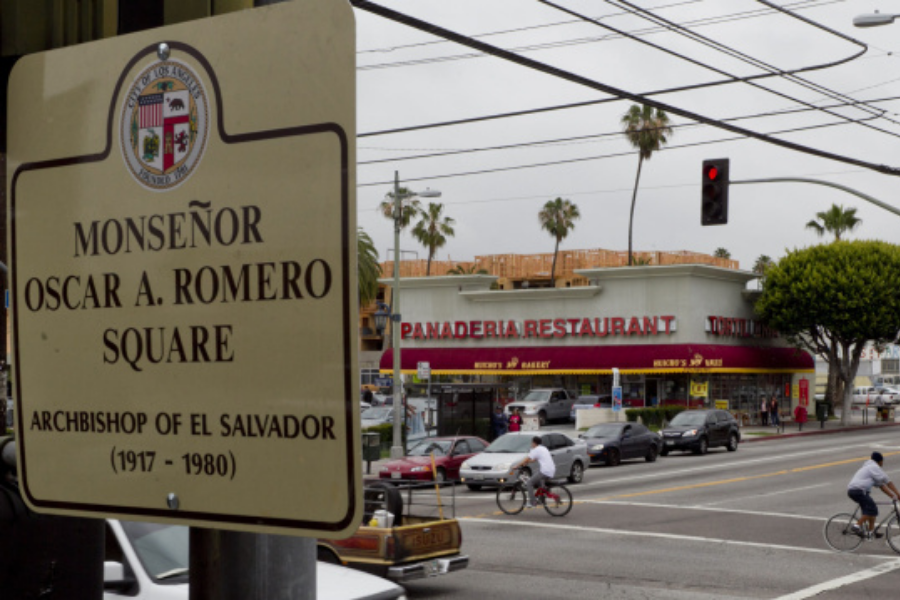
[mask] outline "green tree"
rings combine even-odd
[[[428,251],[428,260],[426,270],[426,276],[430,276],[430,266],[437,250],[445,246],[448,237],[452,237],[455,233],[452,226],[456,222],[451,218],[443,215],[444,204],[439,203],[429,203],[427,209],[420,211],[421,219],[412,230],[412,234]]]
[[[382,269],[378,260],[379,255],[369,235],[360,227],[358,231],[357,241],[358,255],[358,288],[360,306],[367,306],[376,300],[378,289],[378,280],[382,273]]]
[[[816,213],[816,220],[811,220],[806,224],[806,228],[814,230],[819,237],[823,237],[826,233],[833,233],[835,237],[835,241],[840,241],[842,233],[853,231],[862,221],[856,215],[857,208],[844,209],[843,205],[839,206],[833,204],[829,210]]]
[[[634,212],[643,162],[650,159],[654,153],[669,141],[668,137],[672,135],[672,129],[669,124],[669,119],[664,111],[645,105],[632,105],[627,112],[621,119],[625,134],[632,146],[638,150],[639,156],[639,161],[631,205],[629,221],[628,246],[628,266],[633,265],[632,240],[633,222]]]
[[[762,319],[796,345],[825,358],[829,365],[829,382],[833,377],[837,387],[832,391],[833,397],[841,399],[843,424],[849,424],[853,386],[863,349],[869,341],[877,347],[896,341],[900,328],[900,298],[896,282],[900,280],[900,247],[879,241],[842,241],[791,251],[775,265],[768,269],[765,288],[756,304],[756,309]]]
[[[715,250],[714,255],[716,258],[730,259],[731,255],[730,251],[723,247],[720,247]]]
[[[475,274],[486,275],[490,273],[485,268],[480,268],[474,264],[467,267],[461,264],[458,264],[447,271],[447,275],[468,275]]]
[[[557,197],[557,198],[546,203],[538,215],[541,227],[553,236],[555,240],[555,246],[551,274],[551,285],[555,285],[555,274],[559,244],[575,227],[575,221],[579,219],[581,215],[577,206],[568,200]]]

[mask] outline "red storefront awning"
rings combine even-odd
[[[453,374],[525,375],[534,374],[607,374],[617,367],[622,373],[785,373],[814,372],[814,359],[808,352],[791,348],[782,348],[692,344],[668,345],[529,347],[457,348],[401,348],[401,369],[403,373],[416,373],[418,362],[428,362],[432,373],[438,375]],[[393,369],[393,350],[384,351],[380,364],[380,372],[391,373]]]

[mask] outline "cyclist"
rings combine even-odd
[[[853,529],[854,533],[864,537],[866,531],[874,530],[878,510],[876,504],[869,494],[871,488],[877,486],[892,499],[900,500],[900,493],[883,470],[883,455],[876,451],[871,456],[856,473],[848,485],[848,496],[860,506],[862,515]],[[879,538],[884,535],[876,532],[875,537]]]
[[[555,464],[549,451],[546,447],[542,445],[542,438],[539,436],[534,436],[531,441],[531,449],[526,458],[513,466],[511,472],[516,470],[531,462],[538,462],[539,468],[525,484],[528,496],[528,501],[525,508],[534,508],[536,505],[536,500],[534,492],[535,487],[543,486],[546,480],[552,478],[555,473]]]

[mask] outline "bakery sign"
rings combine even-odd
[[[517,320],[485,320],[401,323],[401,339],[409,340],[485,339],[489,340],[541,338],[545,339],[667,336],[675,333],[677,322],[674,315],[655,315],[649,316],[537,319]]]

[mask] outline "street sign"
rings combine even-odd
[[[17,417],[21,487],[30,506],[37,512],[166,521],[255,532],[344,537],[357,528],[361,515],[357,346],[354,17],[348,2],[299,0],[29,56],[18,61],[9,82],[9,199],[15,379],[20,407]]]
[[[430,362],[418,362],[417,365],[418,377],[420,380],[431,379]]]
[[[622,386],[614,386],[612,389],[612,407],[613,411],[620,411],[622,408]]]

